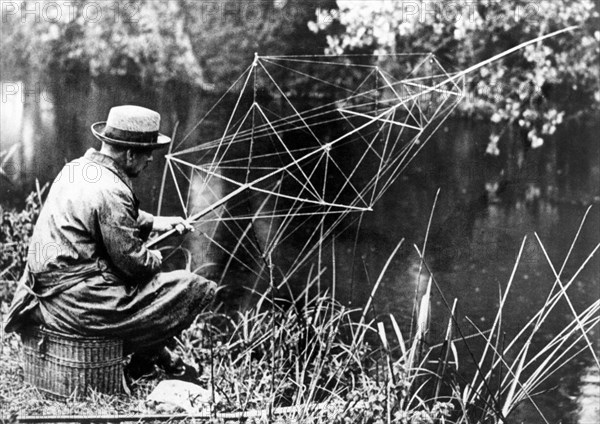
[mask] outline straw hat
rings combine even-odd
[[[115,145],[136,148],[149,148],[153,149],[167,146],[172,140],[168,137],[159,133],[160,118],[160,114],[152,110],[143,107],[130,105],[115,106],[110,109],[107,120],[95,123],[91,126],[91,130],[95,137],[104,142]]]

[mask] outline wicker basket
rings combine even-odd
[[[25,382],[33,385],[46,394],[58,399],[71,396],[82,397],[86,395],[89,389],[108,394],[114,394],[123,392],[123,356],[122,341],[118,340],[95,337],[85,337],[63,334],[39,326],[22,335]]]

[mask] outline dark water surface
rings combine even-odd
[[[527,237],[522,260],[516,274],[503,318],[503,326],[508,338],[519,330],[543,303],[555,279],[533,234],[538,234],[556,268],[560,269],[587,207],[593,206],[563,273],[567,281],[600,240],[600,145],[597,140],[599,124],[567,123],[541,149],[525,150],[515,131],[506,131],[499,158],[484,155],[489,132],[488,125],[454,118],[446,123],[370,213],[363,214],[359,234],[349,231],[336,236],[336,295],[342,302],[355,306],[364,304],[386,260],[400,239],[407,240],[391,264],[374,301],[374,313],[383,316],[391,313],[408,330],[415,292],[422,293],[426,280],[417,278],[419,263],[413,244],[422,245],[432,204],[438,189],[440,193],[431,228],[427,251],[431,267],[446,300],[458,299],[458,316],[465,334],[475,334],[471,321],[483,329],[491,327],[501,291],[506,287],[522,240]],[[162,130],[169,135],[176,121],[180,121],[179,134],[187,134],[216,99],[176,84],[151,91],[117,80],[93,81],[76,79],[50,83],[22,81],[17,95],[6,95],[4,88],[16,83],[4,75],[0,130],[1,150],[6,152],[12,145],[20,143],[14,155],[3,167],[9,178],[0,179],[1,205],[20,206],[26,194],[35,188],[35,177],[43,184],[54,177],[65,162],[82,155],[89,146],[100,147],[88,129],[93,122],[104,120],[111,106],[126,103],[137,104],[158,110],[162,116]],[[571,361],[543,387],[549,391],[535,399],[548,422],[590,424],[600,422],[600,374],[588,354]],[[600,296],[600,261],[594,256],[569,290],[569,296],[579,312]],[[135,182],[142,207],[155,212],[164,160],[156,157],[145,177]],[[534,340],[532,349],[538,349],[572,319],[567,304],[561,304],[548,320],[540,340]],[[432,339],[439,340],[445,329],[448,312],[439,293],[433,293]],[[511,418],[511,422],[544,423],[531,403],[523,403]],[[600,352],[597,331],[593,336],[596,350]],[[476,338],[470,346],[475,350],[482,348]],[[167,201],[177,203],[171,191]]]

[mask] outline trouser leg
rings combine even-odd
[[[124,349],[127,353],[141,351],[160,351],[169,339],[177,335],[191,324],[199,313],[213,300],[216,289],[215,283],[197,275],[186,271],[182,270],[157,274],[152,280],[141,289],[138,295],[143,298],[150,296],[155,297],[148,306],[135,313],[131,320],[129,334],[124,339]]]

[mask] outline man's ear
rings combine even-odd
[[[126,160],[128,163],[134,160],[134,154],[132,149],[127,149],[126,152]]]

